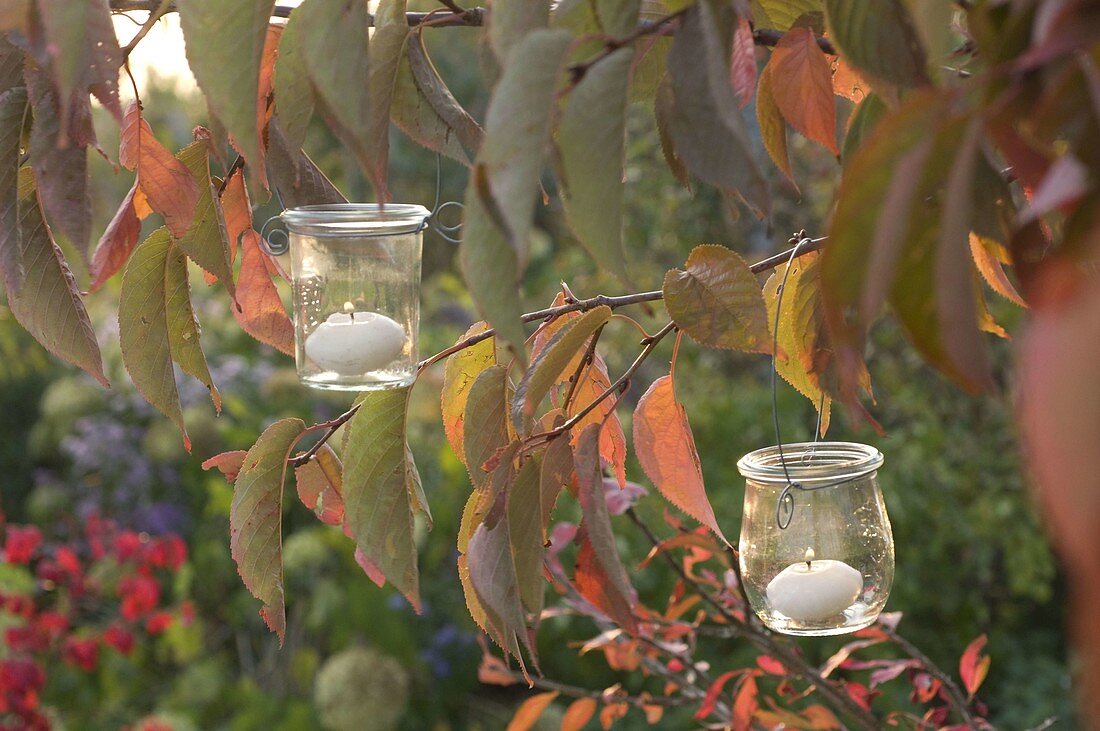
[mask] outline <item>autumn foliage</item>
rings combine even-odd
[[[88,259],[93,292],[121,272],[118,329],[124,364],[137,389],[188,438],[175,371],[202,382],[220,410],[191,298],[192,263],[217,285],[244,332],[282,352],[291,352],[293,330],[278,291],[282,266],[262,249],[252,209],[275,194],[287,206],[339,202],[345,198],[301,149],[311,119],[320,119],[345,144],[380,201],[387,201],[390,122],[415,141],[470,168],[458,264],[482,321],[420,369],[443,360],[442,429],[472,483],[457,537],[458,568],[471,617],[518,670],[486,651],[482,680],[547,686],[520,707],[512,727],[525,728],[561,695],[572,696],[563,725],[578,729],[595,717],[606,729],[631,712],[658,724],[665,706],[691,704],[702,723],[825,729],[907,723],[982,729],[985,707],[974,697],[989,667],[980,639],[963,652],[957,682],[897,634],[897,616],[882,619],[819,668],[760,626],[742,598],[735,556],[710,505],[687,411],[675,394],[675,354],[686,344],[772,356],[778,373],[819,409],[827,431],[834,404],[875,427],[864,340],[887,307],[925,360],[968,392],[996,390],[984,339],[1009,336],[988,311],[987,291],[1036,311],[1022,341],[1022,425],[1043,505],[1073,579],[1079,617],[1091,617],[1100,576],[1092,493],[1099,389],[1090,385],[1097,339],[1096,228],[1100,24],[1091,3],[1055,0],[938,2],[921,14],[901,0],[704,0],[662,3],[658,13],[638,2],[497,0],[486,10],[445,2],[430,13],[408,13],[404,0],[382,0],[372,14],[360,0],[307,0],[291,12],[271,0],[59,3],[18,1],[0,15],[0,268],[11,313],[45,348],[106,384],[99,344],[59,240]],[[290,472],[302,503],[350,537],[365,573],[420,605],[415,526],[432,515],[406,436],[407,388],[364,393],[341,417],[314,425],[293,417],[274,420],[250,448],[209,458],[234,484],[230,547],[242,579],[280,640],[287,630],[280,536]],[[744,215],[769,217],[774,196],[754,139],[794,188],[790,135],[798,133],[837,158],[839,182],[827,237],[794,236],[787,251],[753,264],[721,245],[701,245],[655,289],[616,297],[578,298],[567,287],[547,309],[524,314],[521,289],[539,206],[557,194],[571,232],[597,265],[634,289],[622,222],[627,109],[644,105],[670,171],[686,186],[711,186]],[[189,63],[210,111],[210,123],[178,152],[157,141],[138,98],[123,106],[117,86],[129,48],[120,48],[109,16],[121,8],[180,12]],[[539,676],[538,627],[544,617],[565,610],[587,617],[599,632],[581,650],[603,652],[610,666],[664,681],[662,694],[617,685],[599,691],[549,683]],[[491,97],[480,122],[459,104],[431,62],[422,36],[450,26],[479,27]],[[102,152],[135,181],[93,249],[86,158],[98,145],[89,119],[94,96],[119,124],[120,149]],[[617,409],[643,361],[674,340],[670,370],[645,390],[632,416],[632,445],[645,476],[669,505],[662,537],[629,508],[645,489],[628,479],[627,436]],[[654,545],[644,565],[661,564],[679,579],[662,607],[640,602],[614,530],[629,523]],[[605,329],[632,326],[618,309],[660,299],[667,323],[642,337],[632,365],[611,373],[598,347]],[[756,666],[712,671],[693,661],[693,646],[706,632],[729,633],[760,651]],[[154,633],[159,597],[141,548],[136,573],[119,583],[123,618]],[[99,640],[60,640],[32,608],[24,651],[58,650],[79,667],[93,667]],[[43,679],[26,663],[1,669],[13,713],[30,713]],[[1086,660],[1085,698],[1100,699],[1100,639],[1092,622],[1074,625]],[[879,687],[900,678],[911,684],[914,711],[880,708]],[[40,549],[33,534],[12,526],[7,533],[9,562],[29,561]],[[565,500],[581,518],[573,525],[554,508]],[[891,658],[856,654],[881,644]],[[139,242],[146,219],[162,224]]]

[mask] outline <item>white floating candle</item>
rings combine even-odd
[[[350,312],[354,306],[347,302],[344,312],[332,314],[307,337],[304,346],[306,356],[324,370],[333,371],[341,375],[359,375],[385,367],[395,359],[404,349],[407,339],[405,331],[399,323],[381,314],[370,312]]]
[[[826,620],[846,610],[856,601],[863,588],[863,578],[860,572],[844,562],[835,560],[815,560],[813,548],[807,548],[804,561],[792,564],[776,575],[765,589],[770,607],[793,620],[809,622]]]

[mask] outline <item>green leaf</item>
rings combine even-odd
[[[43,209],[57,228],[82,255],[86,255],[91,231],[91,198],[88,186],[87,152],[84,145],[66,139],[58,99],[46,74],[33,65],[29,65],[26,72],[30,101],[34,116],[28,151],[31,166],[34,170]]]
[[[770,206],[767,184],[754,158],[747,131],[729,79],[730,49],[718,28],[732,26],[732,17],[712,0],[701,0],[687,12],[673,42],[668,58],[669,75],[674,97],[673,113],[670,120],[671,135],[677,153],[689,171],[702,180],[730,193],[736,193],[757,211],[766,212]]]
[[[230,520],[231,553],[245,586],[264,605],[260,613],[270,629],[277,634],[281,645],[285,637],[285,613],[282,556],[282,507],[286,462],[292,449],[303,433],[305,426],[301,419],[283,419],[269,426],[246,455],[241,469],[235,481]]]
[[[267,29],[276,0],[238,0],[228,3],[218,0],[179,0],[180,22],[184,36],[188,63],[200,88],[204,92],[211,112],[218,118],[235,141],[247,162],[257,166],[262,162],[258,112],[259,77]]]
[[[121,118],[117,84],[122,57],[115,34],[109,3],[105,0],[86,0],[82,2],[72,2],[68,0],[38,0],[38,15],[45,30],[45,50],[53,59],[52,68],[61,103],[59,116],[62,121],[62,134],[67,134],[69,121],[74,119],[69,112],[69,105],[75,101],[86,102],[86,92],[89,88],[116,118]]]
[[[530,32],[548,27],[550,4],[547,0],[498,0],[494,4],[489,19],[488,37],[493,50],[500,62],[507,67],[509,60],[509,54]]]
[[[776,359],[775,367],[779,375],[821,411],[821,436],[825,434],[829,426],[831,410],[831,399],[821,388],[821,361],[832,354],[820,352],[826,344],[824,331],[825,321],[819,283],[819,255],[815,252],[801,256],[792,262],[783,287],[782,307],[778,327],[778,345],[783,354]],[[786,267],[779,267],[772,273],[763,290],[767,308],[768,325],[774,337],[779,288],[784,279]]]
[[[526,433],[529,429],[536,411],[551,387],[558,383],[566,370],[576,362],[578,356],[593,334],[607,323],[613,313],[608,306],[599,306],[570,321],[556,333],[534,359],[517,386],[511,412],[514,428],[519,433]]]
[[[951,97],[931,91],[914,95],[901,108],[881,121],[848,165],[841,185],[829,243],[821,264],[827,316],[839,352],[842,382],[850,390],[853,379],[846,351],[860,352],[863,333],[888,298],[913,342],[930,362],[970,391],[990,387],[987,359],[977,325],[978,301],[973,265],[970,261],[968,237],[974,217],[974,189],[979,153],[974,121],[952,109]]]
[[[792,27],[801,16],[807,13],[820,13],[824,10],[822,0],[752,0],[752,14],[753,25],[757,28],[767,28],[785,31]]]
[[[18,229],[19,223],[19,161],[21,149],[22,123],[27,104],[26,90],[20,86],[0,91],[0,272],[6,289],[10,291],[19,288],[23,277],[20,240]]]
[[[509,522],[506,513],[507,492],[501,492],[484,520],[470,538],[466,555],[472,585],[480,602],[487,611],[489,622],[499,643],[518,660],[523,672],[527,673],[520,647],[522,643],[537,670],[538,664],[536,649],[528,631],[528,624],[520,597],[519,581],[513,556]]]
[[[220,206],[216,204],[209,166],[209,139],[197,139],[178,153],[175,157],[186,166],[194,181],[198,191],[193,218],[187,231],[176,243],[194,261],[206,271],[218,278],[232,296],[235,291],[231,268],[228,238]]]
[[[273,118],[269,126],[269,144],[266,157],[271,181],[280,194],[284,203],[288,207],[334,203],[344,203],[348,201],[300,147],[292,146],[278,118]]]
[[[672,269],[666,275],[663,288],[666,309],[676,325],[699,343],[716,348],[771,353],[772,347],[766,317],[766,309],[758,283],[745,261],[735,252],[717,245],[701,245],[692,250],[686,264],[686,270]]]
[[[405,56],[404,50],[409,29],[405,16],[406,0],[381,0],[374,18],[374,31],[368,51],[368,65],[369,73],[366,83],[369,106],[366,127],[364,131],[365,153],[370,166],[368,172],[378,192],[380,200],[390,200],[387,185],[387,171],[389,155],[389,132],[391,108],[399,64]]]
[[[878,94],[871,92],[859,104],[849,119],[848,126],[842,149],[842,160],[847,161],[854,155],[864,140],[871,132],[879,121],[887,114],[889,110],[882,98]]]
[[[543,608],[544,588],[542,565],[545,550],[542,526],[542,509],[540,497],[540,478],[541,456],[534,455],[524,463],[518,472],[507,496],[507,507],[509,530],[520,598],[528,614],[537,620]]]
[[[464,423],[478,425],[465,433],[464,454],[471,480],[475,487],[484,486],[490,470],[484,468],[485,464],[509,442],[506,410],[508,399],[507,366],[494,365],[486,368],[479,374],[470,389],[463,416]]]
[[[275,109],[285,133],[288,147],[300,148],[304,142],[314,110],[314,96],[299,38],[300,13],[292,12],[285,25],[280,41],[275,65],[274,92]]]
[[[591,69],[569,95],[558,129],[558,140],[564,173],[563,200],[567,219],[580,241],[600,267],[614,274],[627,286],[631,285],[627,272],[623,247],[623,211],[625,144],[625,123],[628,87],[634,52],[630,47],[616,51]]]
[[[574,456],[583,518],[578,533],[581,548],[578,554],[574,581],[583,596],[605,612],[628,634],[637,634],[637,625],[633,611],[636,595],[620,559],[607,508],[599,452],[599,426],[594,424],[585,428],[575,445]]]
[[[408,388],[365,392],[360,399],[358,410],[348,425],[348,440],[344,453],[344,476],[343,493],[348,528],[359,549],[406,598],[419,612],[420,604],[416,546],[414,538],[413,507],[410,494],[405,431]]]
[[[209,389],[216,412],[221,410],[221,396],[213,382],[200,342],[200,329],[192,306],[186,256],[182,250],[173,246],[168,252],[165,264],[165,316],[168,329],[167,333],[172,358],[183,372],[202,382]]]
[[[445,137],[449,139],[452,135],[473,154],[478,154],[485,134],[481,126],[456,100],[439,75],[427,54],[424,44],[422,32],[416,32],[406,46],[408,65],[419,94],[428,104],[448,131]],[[460,162],[469,163],[464,153],[461,157],[456,157]],[[432,149],[436,149],[433,145],[428,145]]]
[[[543,455],[540,474],[541,534],[543,541],[547,536],[547,530],[558,498],[562,490],[568,488],[572,483],[574,467],[572,447],[568,438],[561,437],[550,441]]]
[[[830,37],[844,59],[871,78],[907,87],[928,83],[926,55],[911,18],[901,0],[825,0],[826,20]]]
[[[199,344],[198,329],[190,303],[186,264],[181,252],[176,249],[166,227],[153,232],[135,251],[126,267],[119,304],[119,331],[124,364],[139,392],[155,407],[177,424],[183,434],[185,444],[190,450],[190,443],[183,420],[172,360],[180,363],[181,369],[197,378],[210,388],[215,405],[220,407],[220,397],[212,382]]]
[[[16,207],[18,214],[18,239],[8,229],[3,244],[5,252],[17,251],[20,257],[13,281],[5,284],[8,305],[17,321],[49,352],[83,369],[105,386],[109,385],[103,371],[100,349],[74,278],[43,217],[32,170],[25,167],[19,171]]]
[[[654,116],[662,154],[668,167],[676,179],[686,188],[691,188],[690,176],[683,162],[676,151],[671,129],[676,112],[674,95],[667,74],[661,80],[657,88],[654,101]]]
[[[298,42],[302,53],[304,66],[312,84],[318,108],[336,135],[350,148],[364,171],[373,182],[378,163],[371,145],[371,103],[366,80],[370,77],[369,48],[368,40],[371,18],[365,0],[307,0],[294,11],[298,16]]]
[[[488,183],[486,201],[487,211],[500,217],[496,222],[517,254],[518,274],[525,269],[536,196],[539,190],[539,179],[550,128],[551,110],[565,52],[573,37],[568,32],[559,30],[538,30],[526,35],[516,47],[515,61],[505,66],[504,74],[494,90],[486,116],[486,138],[478,157],[478,164],[484,167]]]
[[[415,463],[413,453],[406,442],[405,452],[406,466],[406,481],[410,502],[414,511],[423,515],[430,531],[434,526],[434,521],[420,475]]]
[[[490,215],[484,203],[486,193],[478,192],[487,189],[484,167],[477,165],[473,170],[465,195],[462,237],[459,252],[459,264],[472,298],[482,318],[492,326],[503,343],[520,362],[525,364],[526,358],[524,347],[525,334],[521,318],[522,304],[519,292],[522,281],[522,275],[516,251],[506,240],[501,229]]]
[[[456,456],[464,463],[466,458],[464,443],[465,423],[465,410],[471,387],[481,372],[496,362],[494,338],[489,338],[469,347],[462,349],[448,357],[445,363],[443,382],[441,390],[441,411],[444,430],[449,443]],[[487,325],[481,321],[471,326],[459,340],[460,342],[487,329]]]
[[[397,127],[415,142],[435,152],[443,154],[468,166],[470,161],[455,132],[439,114],[421,89],[413,75],[407,54],[399,63],[391,109],[392,120]],[[418,41],[419,34],[413,34],[405,47],[410,50]]]

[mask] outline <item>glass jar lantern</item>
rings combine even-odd
[[[842,442],[796,443],[759,450],[746,454],[736,465],[747,481],[739,546],[739,561],[744,589],[753,611],[769,629],[786,634],[818,636],[850,633],[874,623],[886,603],[894,574],[894,548],[892,531],[877,480],[877,471],[885,458],[876,448],[861,444]]]
[[[297,372],[301,382],[314,388],[355,391],[397,388],[411,384],[415,377],[418,355],[419,298],[423,231],[430,212],[420,205],[337,204],[291,208],[279,215],[288,230]]]

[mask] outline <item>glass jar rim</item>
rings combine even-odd
[[[302,206],[285,210],[279,216],[291,232],[319,236],[344,236],[349,235],[372,236],[383,236],[419,233],[426,226],[430,213],[425,207],[415,204],[390,203],[383,205],[375,203],[343,203]]]
[[[884,456],[877,448],[860,443],[835,441],[831,442],[804,442],[784,444],[782,448],[782,461],[779,446],[771,446],[758,449],[743,456],[737,463],[738,471],[747,479],[758,482],[783,484],[787,482],[788,473],[791,481],[807,485],[840,480],[847,481],[873,473],[879,469],[884,461]],[[786,473],[782,463],[786,462]]]

